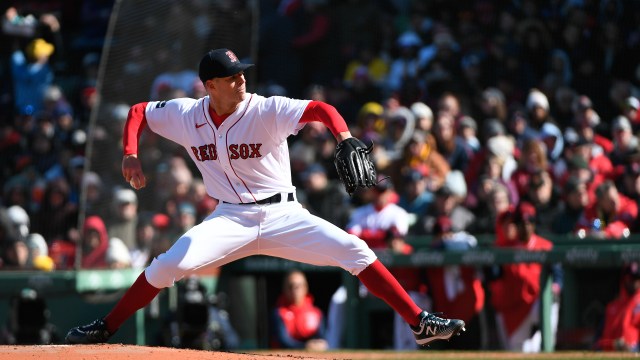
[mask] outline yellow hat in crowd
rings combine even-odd
[[[359,117],[363,117],[369,115],[381,116],[384,112],[384,108],[380,103],[374,102],[368,102],[363,105],[359,111],[358,116]]]
[[[43,255],[38,255],[40,256],[36,256],[33,260],[33,265],[34,269],[44,271],[52,271],[55,269],[55,265],[54,261],[51,257]]]
[[[54,51],[55,47],[51,44],[40,38],[36,38],[27,45],[26,51],[28,56],[33,59],[39,59],[45,57],[49,57]]]

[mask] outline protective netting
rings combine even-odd
[[[103,194],[93,197],[83,192],[83,205],[81,219],[95,213],[106,215],[112,208],[114,199],[113,192],[119,188],[128,186],[121,177],[122,140],[122,128],[130,106],[138,102],[173,98],[182,96],[197,97],[202,96],[202,85],[197,76],[197,65],[202,55],[209,49],[221,47],[233,48],[239,57],[249,57],[251,52],[252,21],[255,3],[250,1],[207,1],[203,0],[173,1],[119,0],[114,5],[102,59],[98,83],[98,89],[101,99],[91,115],[87,170],[98,174],[102,181]],[[140,142],[140,152],[146,174],[153,186],[166,168],[171,155],[183,151],[167,141],[158,141],[150,132],[145,132]],[[150,186],[137,193],[141,212],[148,210],[158,211],[164,195],[159,193],[158,187]]]

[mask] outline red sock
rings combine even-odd
[[[422,309],[417,306],[397,280],[379,260],[377,260],[369,266],[358,275],[358,277],[371,293],[382,299],[398,313],[402,316],[405,321],[412,326],[417,326],[419,321],[417,315],[421,313]]]
[[[138,310],[146,306],[161,290],[149,284],[143,271],[137,279],[111,311],[104,319],[107,325],[107,329],[110,333],[114,333],[122,324]]]

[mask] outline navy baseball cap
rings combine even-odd
[[[202,58],[199,65],[199,78],[203,83],[210,79],[226,77],[234,75],[254,65],[255,64],[245,64],[241,63],[233,51],[225,48],[222,48],[211,50],[206,54]]]

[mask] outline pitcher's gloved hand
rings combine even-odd
[[[344,185],[347,192],[351,195],[360,187],[369,187],[374,186],[377,182],[376,170],[368,155],[372,152],[373,144],[367,147],[362,141],[354,137],[350,137],[340,142],[336,147],[336,151],[334,161],[337,171],[341,181]]]

